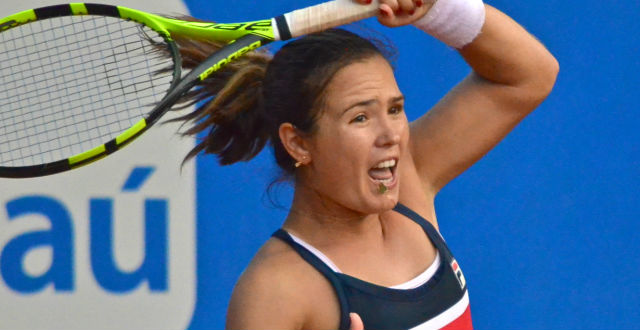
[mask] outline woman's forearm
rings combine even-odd
[[[530,99],[534,101],[545,98],[554,84],[559,68],[559,64],[551,53],[534,37],[521,26],[509,17],[493,7],[485,5],[486,11],[485,23],[481,32],[474,41],[459,50],[461,54],[477,75],[489,82],[515,88],[514,97]]]

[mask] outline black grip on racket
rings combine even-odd
[[[287,40],[292,38],[292,35],[290,31],[284,15],[280,15],[276,17],[275,18],[276,24],[280,37],[281,40]]]

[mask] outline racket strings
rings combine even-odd
[[[144,48],[144,44],[143,46],[133,49],[126,46],[134,44],[139,41],[123,44],[127,51],[136,51]],[[75,86],[66,82],[65,90],[76,88],[81,86],[83,84],[81,82],[77,82]],[[76,74],[72,77],[77,81],[80,79],[87,78],[95,73],[86,73],[85,76],[79,76]],[[117,74],[111,75],[107,72],[105,77],[109,78],[105,81],[111,85],[111,79],[119,77]],[[32,62],[28,62],[30,67],[29,72],[38,72],[44,67],[31,67]],[[51,77],[40,81],[45,85],[54,81],[56,77]],[[147,59],[143,59],[135,63],[129,63],[130,66],[133,65],[148,63]],[[101,64],[107,66],[113,64],[115,69],[117,68],[115,60],[111,62],[105,62]],[[98,54],[104,50],[97,50],[99,51],[90,52],[84,55],[93,56]],[[112,57],[125,54],[126,51],[118,52],[113,51]],[[123,90],[128,87],[132,86],[135,87],[135,84],[131,84],[126,86],[122,85],[120,86],[119,90]],[[65,80],[71,74],[67,73],[57,78]],[[64,71],[70,68],[71,66],[63,67],[60,67],[58,71]],[[62,56],[62,53],[57,53],[49,56]],[[94,46],[98,45],[98,43],[94,43],[86,46]],[[75,57],[72,57],[69,59],[74,60],[79,58],[79,56]],[[30,95],[25,95],[26,99],[32,96]],[[21,85],[16,87],[25,87],[25,84]],[[144,75],[140,75],[134,78],[142,77]],[[120,81],[116,82],[122,84],[122,80],[118,80]],[[7,105],[1,103],[0,105]],[[74,26],[72,25],[66,25],[69,26]],[[60,47],[54,47],[57,48],[62,48]]]
[[[69,157],[100,145],[113,138],[147,115],[169,89],[173,72],[165,69],[173,64],[171,59],[157,51],[159,44],[164,44],[164,40],[158,34],[147,28],[142,33],[140,24],[115,18],[91,16],[74,16],[37,21],[0,33],[0,75],[2,83],[0,87],[0,166],[26,166],[46,163]]]
[[[69,76],[73,76],[74,80],[66,83],[66,90],[76,90],[85,85],[82,81],[89,78],[94,75],[94,73],[84,72],[84,75],[79,75],[65,74],[55,77],[48,77],[41,79],[39,83],[46,85],[52,83],[56,83],[56,80],[61,79],[65,79]],[[37,90],[33,90],[22,94],[22,98],[0,100],[0,107],[13,106],[24,99],[28,99],[39,94]],[[137,88],[138,84],[131,82],[125,86],[122,80],[118,80],[115,82],[120,84],[119,91],[126,93],[124,90],[130,88]],[[23,77],[21,85],[16,85],[15,88],[22,88],[27,87],[26,81],[36,78],[36,76]],[[111,79],[118,79],[118,74],[109,75],[108,72],[105,76],[107,85],[111,88]],[[49,101],[57,101],[63,98],[63,96],[52,99],[39,100],[35,103],[41,103]],[[133,65],[144,64],[148,62],[147,60],[140,60],[129,64]],[[29,68],[30,72],[36,72],[43,69],[43,67],[38,67],[34,68]],[[147,73],[142,73],[132,78],[137,79],[147,76]],[[108,63],[107,61],[104,65],[112,65],[116,66],[116,62]],[[69,95],[82,96],[79,91]],[[98,54],[96,51],[88,54],[89,56]],[[62,70],[69,69],[67,68],[59,68]],[[21,74],[19,71],[14,74]]]
[[[67,66],[60,66],[55,69],[59,72],[64,72],[63,75],[46,77],[43,80],[40,72],[44,71],[48,65],[45,63],[38,63],[42,65],[34,67],[32,62],[28,62],[28,66],[25,71],[18,72],[12,71],[16,75],[21,75],[22,84],[13,87],[18,88],[26,87],[26,80],[31,81],[35,79],[40,79],[39,84],[45,85],[56,82],[56,79],[66,80],[68,76],[72,75],[75,81],[78,81],[77,85],[66,84],[67,89],[72,88],[78,88],[81,84],[80,79],[86,79],[95,73],[85,72],[85,76],[79,76],[73,72],[69,72],[73,67],[72,63],[86,56],[95,58],[96,55],[100,55],[105,50],[101,49],[70,57]],[[66,48],[59,45],[46,49],[48,58],[66,56],[70,52],[77,51],[82,48],[93,49],[100,44],[99,39],[93,39],[93,43],[80,44],[82,43],[69,44],[68,37],[78,35],[77,31],[76,33],[57,38],[49,41],[55,43],[64,37]],[[111,65],[115,68],[117,64],[115,61],[105,62],[101,64],[106,67]],[[12,105],[21,99],[17,99],[10,103],[0,103],[0,106]],[[34,47],[43,47],[45,42],[34,43]],[[118,53],[114,52],[111,57],[125,54],[123,51]],[[130,45],[139,43],[137,41],[124,44],[125,48]],[[33,96],[28,93],[21,93],[27,99]],[[63,28],[73,27],[73,24],[65,24]],[[145,58],[133,65],[147,62]],[[131,49],[133,52],[145,48],[141,46],[136,49]],[[30,76],[24,77],[24,72],[32,73]],[[107,72],[106,78],[118,77],[116,75],[109,76]],[[31,94],[37,94],[38,90],[32,90]],[[54,53],[50,53],[54,50],[63,50]],[[103,28],[103,26],[95,26],[95,28]],[[15,43],[15,39],[7,41]],[[130,27],[129,29],[134,28],[138,27]],[[8,101],[13,101],[9,98]]]
[[[60,137],[68,137],[77,133],[87,133],[91,129],[96,129],[82,124],[89,124],[95,121],[99,121],[102,119],[107,119],[114,114],[127,114],[128,110],[121,110],[111,114],[107,113],[108,114],[97,115],[90,118],[85,118],[84,120],[80,117],[76,117],[78,121],[71,123],[64,123],[64,121],[60,124],[57,122],[62,120],[56,116],[53,119],[52,125],[48,125],[49,129],[40,130],[39,133],[42,134],[55,133],[56,130],[63,130],[74,127],[77,128],[72,134],[64,135],[60,135]],[[11,125],[0,126],[0,129],[7,129],[7,136],[10,133],[17,133],[20,131],[15,124]],[[31,120],[50,120],[53,118],[48,118],[43,115],[36,117],[32,117]],[[128,102],[118,102],[111,104],[115,106],[124,106],[128,104]],[[14,139],[4,140],[3,143],[7,143],[19,141],[19,136]],[[80,109],[82,105],[70,107],[71,111]],[[97,93],[93,94],[88,94],[83,96],[98,97]],[[122,131],[129,128],[122,125],[118,127]],[[136,93],[143,92],[150,89],[149,88],[142,90],[137,90]],[[107,135],[100,135],[100,137],[108,137],[108,133]],[[83,126],[88,128],[81,130]]]

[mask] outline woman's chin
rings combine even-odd
[[[398,202],[398,192],[388,191],[383,194],[378,193],[373,196],[366,201],[366,214],[376,214],[385,212],[390,210],[394,208]]]

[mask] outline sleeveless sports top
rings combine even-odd
[[[469,301],[466,283],[461,270],[442,237],[434,227],[422,217],[402,204],[397,204],[393,211],[401,213],[421,226],[437,250],[436,260],[424,273],[404,284],[388,288],[364,281],[340,272],[331,261],[319,251],[298,239],[293,237],[281,228],[272,235],[287,243],[306,261],[324,276],[332,285],[337,295],[340,306],[340,329],[348,330],[350,326],[349,312],[358,313],[363,322],[365,330],[400,329],[458,329],[463,330],[472,329]]]

